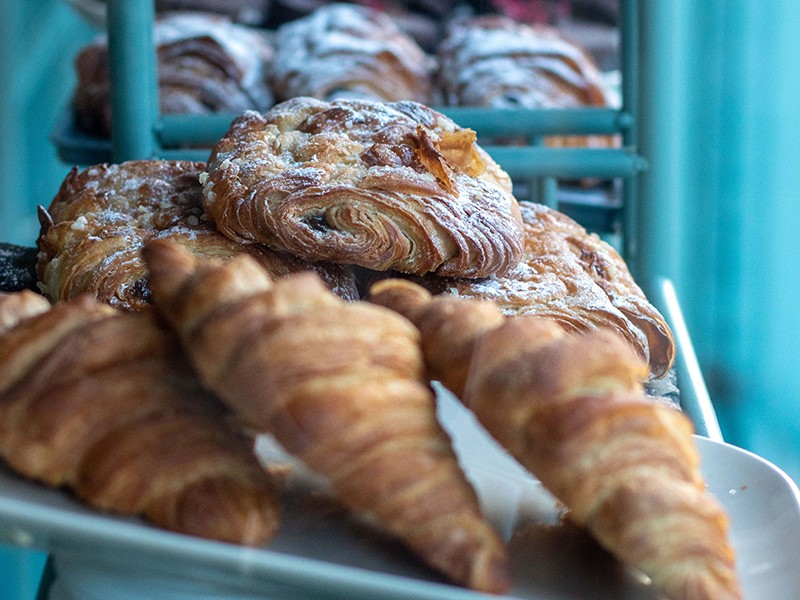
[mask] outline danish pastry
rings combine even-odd
[[[330,287],[347,299],[355,298],[357,293],[352,275],[345,266],[316,264],[260,246],[237,243],[218,233],[202,214],[202,188],[198,180],[206,164],[183,161],[143,160],[93,166],[80,171],[76,167],[68,174],[48,209],[40,208],[41,231],[38,241],[37,271],[42,292],[53,301],[69,299],[87,293],[119,308],[134,310],[147,305],[150,300],[146,266],[141,256],[141,247],[152,238],[170,238],[198,255],[229,258],[243,252],[253,256],[275,277],[302,270],[316,270]]]
[[[460,127],[433,109],[414,102],[385,103],[362,100],[323,101],[310,98],[296,98],[275,106],[264,115],[251,111],[241,114],[213,149],[204,180],[204,207],[220,232],[236,240],[263,243],[307,259],[356,265],[380,271],[392,269],[408,273],[476,277],[506,273],[516,266],[523,251],[520,214],[507,174],[475,143],[475,132]]]
[[[449,24],[446,34],[438,49],[439,68],[438,83],[446,105],[500,108],[544,108],[611,107],[618,102],[606,85],[593,57],[580,46],[564,37],[556,28],[542,25],[534,26],[517,22],[503,15],[483,15],[475,17],[456,19]],[[549,146],[610,146],[617,143],[612,136],[547,136],[544,141]]]
[[[623,259],[612,246],[593,234],[562,213],[537,203],[519,202],[524,224],[524,255],[520,264],[506,275],[474,280],[462,279],[425,278],[420,282],[432,292],[492,300],[507,315],[537,315],[556,321],[568,331],[583,331],[604,328],[613,330],[624,339],[649,363],[652,377],[661,377],[672,367],[675,356],[675,342],[669,327],[661,314],[648,300],[631,275]]]
[[[247,109],[265,110],[275,102],[267,77],[275,53],[272,44],[264,31],[233,22],[222,15],[188,11],[163,13],[155,21],[153,35],[157,51],[157,67],[160,109],[165,114],[202,114],[218,112],[237,113]],[[75,60],[77,82],[73,98],[73,108],[77,125],[83,130],[101,137],[110,137],[112,124],[108,49],[106,37],[102,36],[81,50]]]
[[[389,101],[411,100],[426,104],[430,102],[433,61],[410,36],[403,32],[389,16],[378,9],[356,4],[332,3],[319,7],[308,15],[286,23],[277,29],[276,53],[271,76],[271,82],[277,100],[281,101],[300,96],[307,96],[325,100],[356,98]]]

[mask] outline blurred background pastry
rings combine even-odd
[[[426,103],[430,101],[433,61],[411,37],[403,32],[386,13],[363,6],[344,3],[323,5],[310,14],[284,24],[277,29],[276,52],[272,77],[273,91],[278,101],[300,96],[307,96],[325,100],[341,98],[356,98],[391,101],[410,100]]]
[[[154,27],[154,42],[157,48],[159,100],[161,113],[198,114],[220,112],[238,112],[248,109],[265,110],[274,103],[267,79],[274,51],[268,35],[264,30],[239,24],[222,15],[196,12],[160,13]],[[111,113],[108,47],[106,37],[102,36],[81,50],[75,61],[77,80],[73,102],[76,125],[83,131],[103,137],[111,136]]]

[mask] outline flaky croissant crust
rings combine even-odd
[[[204,207],[220,231],[234,239],[261,242],[309,259],[357,265],[371,269],[477,277],[506,272],[518,263],[522,251],[519,213],[508,176],[475,142],[475,133],[459,127],[442,114],[414,102],[383,103],[357,100],[325,102],[308,98],[295,98],[279,105],[262,115],[251,111],[240,115],[213,149],[204,181]]]
[[[699,455],[692,438],[692,424],[682,412],[645,396],[641,383],[647,374],[647,366],[621,337],[607,329],[569,335],[556,321],[536,316],[505,317],[492,302],[441,295],[435,296],[408,280],[386,279],[371,286],[370,300],[398,311],[417,325],[430,377],[437,379],[463,400],[487,430],[569,508],[571,519],[588,529],[601,544],[626,563],[643,570],[672,600],[709,600],[742,598],[728,535],[728,519],[721,504],[707,492],[699,468]]]
[[[10,312],[16,312],[16,323],[0,337],[0,456],[19,473],[54,487],[66,487],[91,506],[118,514],[143,516],[156,525],[182,533],[249,545],[260,545],[270,540],[278,528],[279,510],[274,488],[252,452],[252,442],[230,424],[224,406],[200,387],[172,335],[165,330],[152,311],[123,312],[85,296],[44,309],[32,297],[22,299],[34,305],[23,318],[8,297],[0,296],[0,320]]]
[[[145,248],[157,306],[178,331],[201,377],[250,427],[273,434],[280,444],[316,472],[328,478],[339,499],[352,510],[371,515],[381,527],[413,549],[420,558],[456,582],[482,591],[501,592],[507,588],[507,559],[502,542],[480,512],[477,497],[460,468],[448,437],[437,420],[434,394],[426,382],[416,327],[392,311],[364,302],[345,303],[331,294],[313,273],[298,274],[272,282],[253,260],[243,256],[223,265],[213,261],[198,262],[176,246],[157,240]]]

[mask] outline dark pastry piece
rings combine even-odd
[[[37,277],[36,272],[36,261],[37,249],[8,243],[0,243],[0,291],[11,292],[25,290],[36,290]]]

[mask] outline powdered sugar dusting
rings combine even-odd
[[[593,58],[580,47],[562,37],[559,31],[551,27],[526,25],[498,15],[454,20],[439,48],[440,79],[448,103],[458,105],[495,106],[524,106],[532,108],[550,108],[589,105],[611,105],[613,99]]]
[[[390,103],[360,100],[326,102],[310,98],[297,98],[278,105],[263,115],[244,115],[237,119],[217,146],[219,154],[212,153],[206,185],[206,206],[221,231],[233,238],[269,244],[310,260],[324,260],[382,270],[391,269],[420,274],[434,270],[441,275],[476,277],[505,271],[516,263],[523,247],[508,176],[475,142],[473,137],[444,115],[414,102]]]
[[[390,100],[408,99],[422,101],[428,101],[433,60],[384,13],[356,5],[334,3],[320,7],[307,16],[287,23],[279,29],[273,73],[273,81],[281,99],[302,96],[330,99],[336,97],[357,97]],[[383,56],[391,56],[391,60],[384,60]]]

